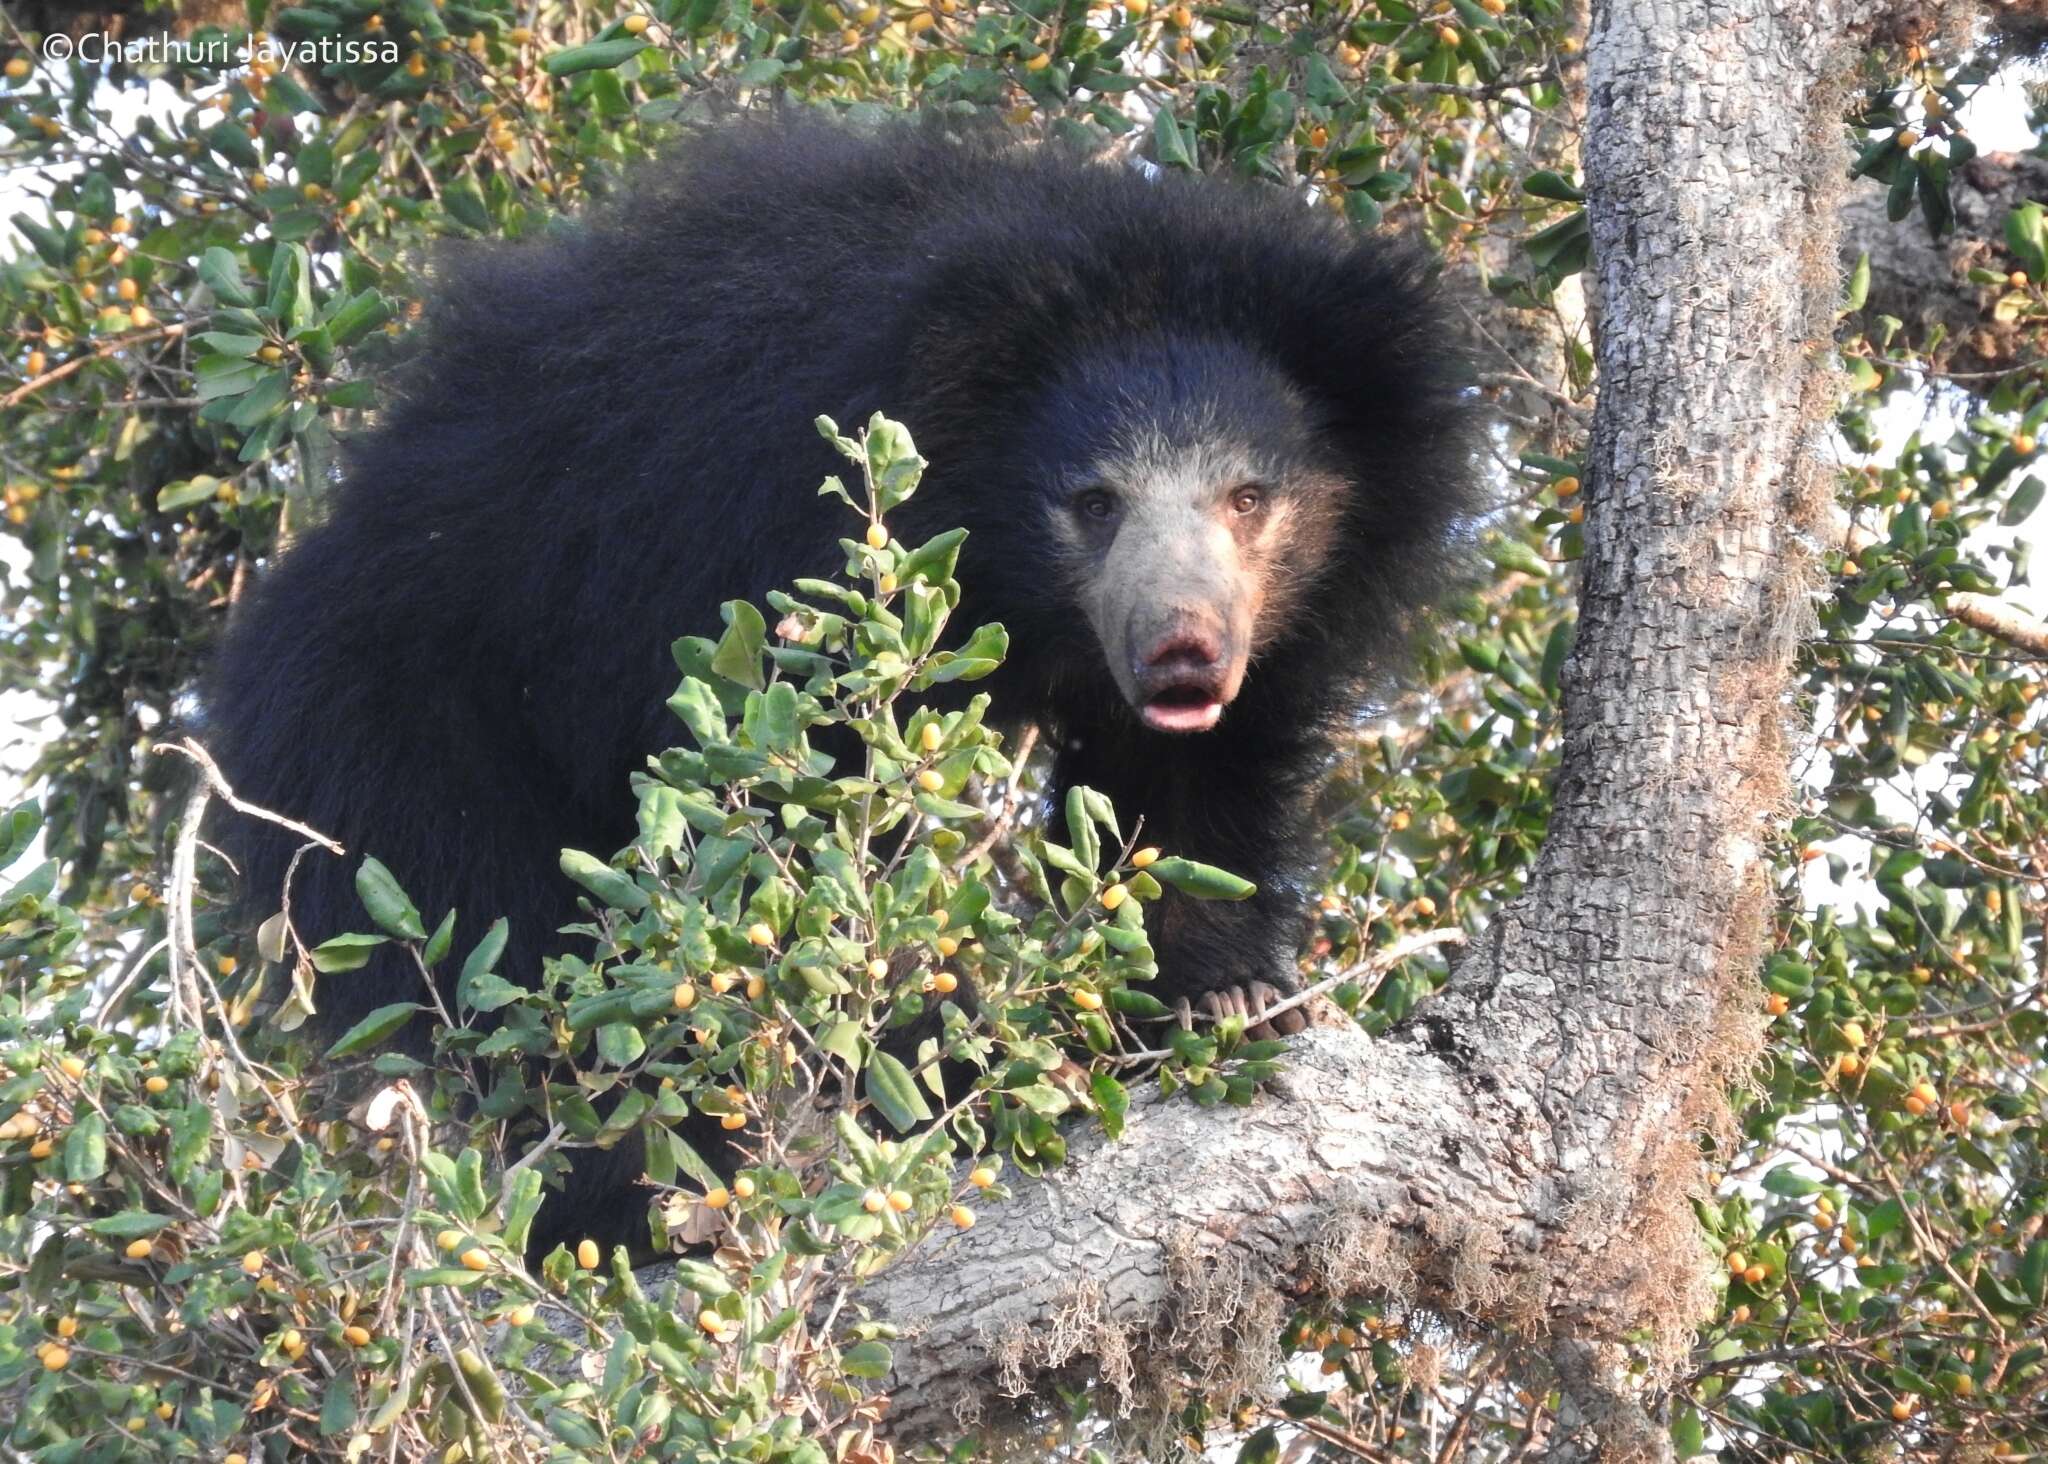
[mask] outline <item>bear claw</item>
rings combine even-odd
[[[1246,1036],[1252,1040],[1263,1040],[1292,1035],[1306,1029],[1308,1022],[1305,1010],[1299,1006],[1280,1013],[1268,1021],[1265,1015],[1266,1009],[1283,1001],[1287,995],[1279,988],[1261,980],[1206,993],[1200,999],[1200,1011],[1213,1021],[1233,1016],[1244,1018]]]

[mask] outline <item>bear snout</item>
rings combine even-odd
[[[1235,691],[1222,637],[1215,629],[1180,623],[1155,640],[1133,669],[1142,720],[1155,730],[1170,732],[1199,732],[1214,727]]]

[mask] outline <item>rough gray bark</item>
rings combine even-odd
[[[1752,981],[1770,910],[1761,849],[1785,798],[1783,718],[1828,494],[1816,440],[1834,397],[1828,338],[1837,294],[1838,88],[1855,18],[1838,5],[1791,0],[1602,0],[1590,20],[1584,160],[1601,316],[1578,639],[1565,673],[1565,751],[1553,825],[1530,883],[1410,1030],[1376,1044],[1353,1032],[1315,1031],[1298,1043],[1289,1077],[1247,1112],[1140,1105],[1121,1144],[1080,1149],[1064,1173],[987,1212],[977,1229],[875,1280],[863,1300],[912,1332],[898,1352],[892,1427],[909,1438],[998,1391],[1026,1389],[1048,1369],[1084,1361],[1129,1395],[1269,1376],[1271,1324],[1303,1286],[1386,1288],[1474,1324],[1537,1338],[1570,1398],[1559,1452],[1668,1458],[1667,1434],[1626,1384],[1619,1338],[1646,1328],[1671,1360],[1708,1298],[1707,1262],[1685,1202],[1698,1180],[1697,1135],[1719,1121],[1724,1087],[1751,1057],[1759,1032]]]

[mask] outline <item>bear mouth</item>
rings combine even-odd
[[[1172,733],[1194,733],[1211,730],[1220,720],[1225,705],[1214,687],[1203,682],[1187,681],[1167,686],[1149,696],[1141,706],[1141,718],[1150,729]]]

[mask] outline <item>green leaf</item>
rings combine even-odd
[[[1170,107],[1162,106],[1155,112],[1153,130],[1154,154],[1157,161],[1163,166],[1193,171],[1197,168],[1193,143],[1177,122]]]
[[[1585,202],[1585,195],[1582,190],[1558,173],[1550,170],[1540,170],[1528,176],[1523,183],[1524,191],[1533,196],[1556,201],[1580,203]]]
[[[345,972],[359,969],[367,964],[374,950],[387,942],[388,937],[363,933],[345,933],[331,938],[315,948],[309,955],[316,970],[325,973]]]
[[[372,857],[365,857],[356,875],[355,884],[358,895],[375,922],[393,936],[409,940],[426,940],[426,932],[419,913],[386,866]]]
[[[1203,863],[1170,856],[1158,860],[1150,866],[1147,872],[1184,893],[1198,899],[1243,900],[1256,893],[1257,886],[1239,876]]]
[[[898,1133],[906,1133],[922,1122],[929,1122],[933,1115],[903,1062],[879,1048],[874,1054],[867,1070],[864,1087],[865,1095]]]
[[[841,1353],[841,1365],[844,1372],[851,1376],[869,1379],[879,1379],[887,1376],[893,1362],[891,1351],[886,1343],[876,1340],[869,1340],[858,1343]]]
[[[1867,301],[1871,274],[1869,254],[1867,250],[1861,253],[1849,279],[1842,309],[1842,314],[1850,314],[1862,309]]]
[[[324,1392],[319,1419],[319,1432],[324,1437],[332,1437],[352,1429],[357,1417],[354,1376],[352,1371],[344,1369],[336,1374],[328,1383]]]
[[[333,1058],[348,1056],[381,1043],[393,1035],[408,1023],[414,1014],[425,1009],[421,1003],[401,1002],[379,1007],[353,1026],[327,1050],[326,1057]]]
[[[723,606],[727,629],[718,642],[710,662],[710,669],[716,673],[753,690],[760,690],[766,685],[761,662],[766,640],[766,624],[759,610],[749,602],[734,599]]]
[[[1763,1179],[1762,1186],[1768,1192],[1790,1198],[1800,1198],[1818,1193],[1822,1187],[1820,1182],[1800,1174],[1792,1165],[1781,1165],[1770,1171]]]
[[[563,873],[608,906],[636,914],[645,911],[650,903],[649,896],[630,877],[587,853],[565,848],[560,855],[560,867]]]
[[[66,1137],[63,1154],[65,1177],[69,1182],[80,1183],[96,1180],[105,1172],[107,1159],[105,1118],[95,1109],[76,1119]]]
[[[214,500],[224,480],[207,475],[201,475],[190,479],[169,483],[159,490],[157,497],[157,511],[168,514],[201,503]]]
[[[640,53],[649,44],[638,38],[620,38],[556,50],[545,57],[544,66],[549,75],[562,76],[593,70],[615,68]]]
[[[174,1223],[171,1218],[140,1211],[125,1211],[93,1222],[88,1228],[96,1235],[111,1239],[130,1240],[155,1234]]]

